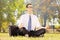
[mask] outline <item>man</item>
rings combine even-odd
[[[29,36],[32,35],[37,36],[41,35],[45,33],[45,28],[43,28],[39,22],[38,18],[36,17],[38,16],[33,15],[33,8],[32,3],[31,5],[30,3],[26,5],[26,10],[27,10],[24,15],[23,14],[20,18],[20,21],[18,22],[20,22],[18,26],[20,29],[23,28],[25,28],[26,29],[28,33],[27,33],[24,35],[28,34]]]
[[[33,8],[32,3],[31,5],[30,3],[26,5],[26,10],[27,10],[24,15],[23,15],[19,18],[18,25],[19,30],[16,32],[20,35],[27,36],[39,36],[44,35],[46,31],[44,27],[40,26],[42,25],[40,24],[38,19],[37,16],[36,17],[33,13]]]

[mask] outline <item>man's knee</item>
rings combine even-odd
[[[43,29],[39,29],[41,30],[43,34],[46,33],[46,29],[42,28]]]
[[[15,26],[9,26],[9,35],[12,36],[17,36],[17,31],[19,28]]]

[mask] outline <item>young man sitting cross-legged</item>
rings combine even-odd
[[[44,35],[46,31],[46,27],[42,27],[41,24],[40,24],[38,19],[37,16],[33,14],[33,8],[32,3],[31,5],[30,3],[26,5],[26,10],[27,10],[24,15],[21,16],[19,20],[19,23],[17,32],[19,35],[26,36],[39,36]]]

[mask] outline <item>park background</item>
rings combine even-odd
[[[60,32],[58,31],[54,31],[54,30],[55,29],[59,30],[58,29],[60,30],[60,0],[0,0],[0,40],[17,40],[18,38],[18,40],[22,39],[21,40],[27,39],[27,38],[19,36],[17,37],[9,37],[8,32],[9,28],[8,30],[10,24],[11,25],[16,25],[16,22],[23,13],[24,15],[24,13],[26,9],[25,7],[27,3],[32,3],[34,11],[34,13],[38,18],[42,26],[46,26],[45,25],[52,29],[50,32],[52,32],[53,31],[53,33],[46,33],[44,38],[39,38],[41,37],[37,38],[39,37],[35,38],[31,38],[31,39],[29,37],[29,40],[35,40],[35,39],[38,40],[40,39],[45,40],[57,40],[58,39],[59,40],[60,36],[60,34],[56,32]],[[5,37],[6,35],[6,39]],[[7,39],[7,37],[8,37],[8,38]],[[55,37],[56,37],[56,38],[55,39]],[[16,39],[15,39],[15,38],[16,38]]]

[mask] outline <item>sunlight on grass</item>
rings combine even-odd
[[[0,40],[60,40],[60,34],[50,34],[46,33],[44,37],[26,37],[20,36],[14,37],[10,37],[8,33],[0,33]]]

